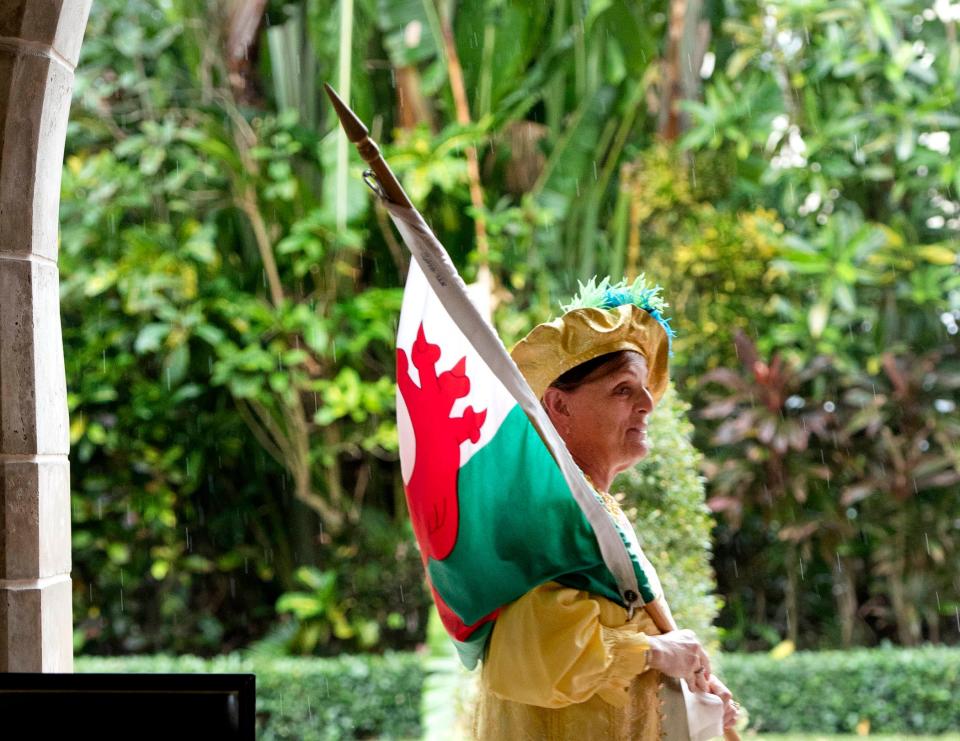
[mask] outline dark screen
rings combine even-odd
[[[181,741],[189,739],[215,739],[252,741],[255,737],[255,677],[251,674],[212,675],[28,674],[0,674],[0,716],[3,720],[4,738],[16,739],[23,738],[170,739]]]

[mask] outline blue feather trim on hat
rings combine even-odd
[[[648,312],[664,329],[667,335],[670,356],[672,356],[672,339],[677,335],[670,325],[670,319],[664,316],[663,310],[669,306],[664,300],[661,294],[662,288],[658,285],[648,286],[644,275],[640,275],[631,285],[624,280],[613,283],[608,275],[598,282],[596,277],[591,278],[586,284],[578,282],[579,291],[570,303],[560,306],[564,312],[582,308],[613,309],[623,305],[634,305]]]

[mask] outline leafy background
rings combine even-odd
[[[72,439],[75,640],[82,653],[198,652],[320,653],[412,647],[424,641],[429,605],[403,502],[393,418],[393,338],[407,256],[360,180],[360,159],[340,144],[319,82],[333,80],[366,122],[462,272],[490,295],[494,321],[508,344],[549,315],[590,275],[646,273],[664,286],[679,334],[673,364],[676,394],[663,411],[657,456],[617,485],[668,559],[679,540],[691,547],[684,618],[706,631],[717,609],[716,636],[726,650],[762,650],[789,640],[801,649],[958,641],[960,501],[957,335],[960,318],[957,4],[902,0],[773,2],[564,0],[548,5],[505,0],[471,2],[98,0],[93,9],[78,72],[63,174],[60,265]]]

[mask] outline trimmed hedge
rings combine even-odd
[[[751,728],[768,732],[855,733],[858,722],[868,721],[870,733],[911,734],[934,734],[960,730],[960,649],[931,646],[913,649],[889,647],[843,651],[798,652],[778,661],[765,654],[723,654],[719,660],[719,671],[731,690],[749,710]]]
[[[423,658],[414,653],[389,653],[382,656],[347,655],[333,658],[243,658],[233,655],[204,659],[193,657],[144,656],[107,658],[81,657],[76,660],[76,672],[119,673],[256,673],[258,739],[265,741],[293,740],[318,741],[351,738],[418,738],[420,734],[420,698],[425,674]]]
[[[750,727],[763,732],[854,733],[859,722],[868,720],[871,733],[904,734],[934,734],[960,730],[960,649],[940,647],[905,649],[891,647],[827,652],[799,652],[780,660],[765,654],[724,654],[716,660],[722,677],[750,713]],[[255,672],[257,678],[258,739],[302,739],[306,741],[351,738],[416,738],[421,734],[420,701],[424,682],[426,657],[406,652],[379,656],[345,656],[333,658],[244,658],[234,655],[205,660],[193,657],[83,657],[76,659],[77,672]]]

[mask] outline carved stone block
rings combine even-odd
[[[10,454],[67,454],[69,450],[69,436],[64,365],[59,308],[58,269],[52,264],[22,260],[4,259],[0,255],[0,452]]]
[[[11,461],[0,463],[0,572],[0,579],[29,580],[70,573],[71,562],[69,463],[64,460],[37,462]]]
[[[84,31],[91,5],[91,0],[5,0],[0,6],[0,37],[9,37],[26,40],[42,45],[51,45],[72,67],[77,64]]]
[[[74,74],[60,62],[47,57],[22,54],[19,49],[0,46],[0,113],[6,113],[0,124],[0,252],[22,255],[34,254],[56,261],[61,170]]]
[[[31,588],[0,588],[0,672],[69,672],[73,671],[71,580],[67,577]]]

